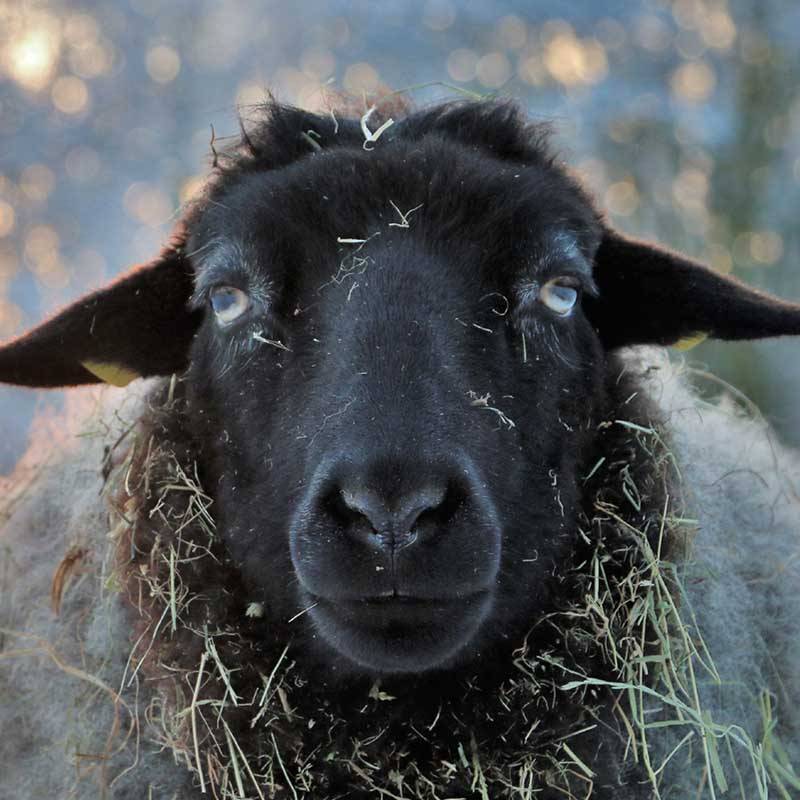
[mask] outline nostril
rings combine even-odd
[[[340,501],[346,508],[352,520],[366,520],[376,532],[381,532],[391,525],[391,516],[383,500],[376,494],[368,490],[353,491],[342,488],[339,492]]]
[[[370,517],[364,510],[363,504],[359,503],[353,494],[337,487],[330,491],[323,500],[323,507],[331,517],[341,524],[346,525],[368,522],[372,524]]]
[[[396,504],[394,516],[396,526],[405,532],[410,532],[417,527],[418,523],[423,517],[436,513],[436,509],[440,508],[446,497],[446,487],[428,486],[403,495]]]
[[[465,490],[456,484],[451,482],[447,486],[445,490],[440,493],[438,502],[429,504],[416,515],[414,522],[417,527],[440,529],[450,524],[468,498]]]
[[[393,524],[392,516],[379,496],[367,490],[356,491],[335,487],[326,497],[324,505],[331,520],[335,522],[341,531],[354,540],[380,550],[392,550],[397,548],[398,541]]]

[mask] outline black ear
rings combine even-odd
[[[654,245],[627,238],[607,228],[595,257],[594,278],[599,290],[597,298],[586,298],[585,307],[587,314],[607,349],[636,344],[678,345],[709,337],[731,340],[748,339],[785,335],[800,335],[800,305],[785,302],[753,289],[736,279],[719,273],[684,256]]]
[[[0,346],[0,381],[24,386],[53,387],[102,382],[124,385],[137,377],[164,375],[183,370],[187,365],[189,347],[203,312],[189,310],[188,305],[193,289],[192,272],[183,252],[184,233],[179,229],[157,259],[131,270],[103,289],[87,295],[24,335]]]

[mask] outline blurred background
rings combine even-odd
[[[268,89],[287,102],[320,107],[326,87],[356,92],[417,86],[410,94],[419,104],[454,95],[452,87],[516,97],[535,117],[555,122],[557,146],[595,192],[616,225],[629,232],[658,239],[783,296],[800,300],[800,27],[800,4],[795,0],[594,0],[589,4],[547,0],[259,0],[0,0],[0,339],[13,336],[60,305],[156,251],[181,203],[195,192],[208,168],[211,125],[219,137],[237,133],[236,105],[258,102]],[[704,343],[688,356],[744,390],[792,443],[800,444],[800,341],[731,344]],[[62,395],[0,388],[0,475],[23,451],[33,413],[61,403]]]

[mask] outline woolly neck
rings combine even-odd
[[[637,676],[643,687],[654,682],[640,666],[658,647],[659,638],[643,610],[652,600],[652,572],[676,550],[688,532],[677,526],[671,462],[656,411],[639,393],[637,379],[616,367],[609,370],[607,413],[597,423],[594,445],[584,459],[584,495],[569,560],[553,578],[553,605],[512,638],[459,669],[415,677],[374,679],[356,676],[318,657],[309,620],[284,621],[270,618],[269,609],[252,604],[214,524],[214,501],[201,484],[202,449],[192,437],[182,386],[160,386],[153,392],[144,417],[123,446],[130,450],[112,479],[111,503],[126,522],[118,529],[117,561],[131,619],[133,648],[129,668],[144,676],[158,714],[149,715],[146,737],[169,748],[194,776],[195,785],[223,798],[234,789],[247,797],[369,798],[550,798],[579,797],[625,800],[652,796],[633,728],[644,709],[630,708],[629,693],[617,687]]]

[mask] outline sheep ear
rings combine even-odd
[[[0,382],[36,387],[53,387],[105,382],[121,386],[138,377],[170,374],[184,369],[188,362],[188,350],[203,313],[187,308],[193,288],[192,272],[183,253],[184,232],[180,229],[156,260],[134,268],[106,287],[85,296],[22,336],[0,346]]]
[[[733,277],[722,274],[684,256],[652,244],[627,238],[607,228],[595,257],[594,278],[599,290],[597,298],[586,298],[585,310],[607,349],[636,344],[657,344],[689,347],[706,337],[730,340],[751,339],[784,335],[800,335],[800,305],[785,302],[753,289]]]

